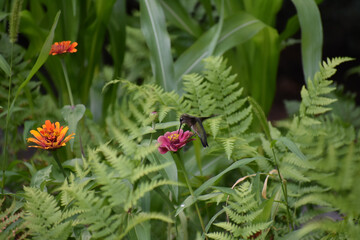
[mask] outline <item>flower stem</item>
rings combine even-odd
[[[287,212],[287,217],[289,228],[290,230],[295,228],[294,227],[292,217],[290,213],[288,201],[287,190],[286,186],[284,183],[277,160],[277,158],[274,150],[274,146],[271,147],[273,155],[273,156],[278,173],[278,176],[281,184],[282,192],[284,196],[285,203]]]
[[[70,83],[69,81],[67,72],[65,63],[63,58],[60,59],[61,64],[64,74],[66,84],[70,101],[71,106],[75,106],[74,103],[72,94],[71,89]]]
[[[65,171],[64,168],[63,168],[60,160],[56,150],[52,151],[54,158],[59,167],[61,171],[64,176],[65,179],[67,176]]]
[[[176,153],[172,155],[175,156],[174,159],[176,162],[179,167],[180,165],[181,170],[183,173],[186,183],[187,186],[190,192],[190,193],[194,200],[196,200],[194,193],[189,181],[186,170],[182,161],[181,161],[179,156],[177,152]],[[194,203],[199,220],[203,231],[204,234],[205,232],[205,228],[203,220],[201,216],[199,208],[197,202],[195,201]],[[206,235],[205,234],[205,238],[208,239]]]

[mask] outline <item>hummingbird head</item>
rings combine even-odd
[[[179,128],[178,133],[179,131],[180,130],[182,125],[185,123],[186,125],[187,121],[186,123],[187,117],[189,115],[185,114],[182,114],[180,117],[180,124]]]
[[[184,119],[183,115],[184,115],[183,113],[180,117],[180,125],[178,130],[178,134],[180,130],[182,125],[184,123]]]

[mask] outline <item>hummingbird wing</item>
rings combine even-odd
[[[201,120],[197,118],[195,124],[191,126],[192,130],[198,135],[202,143],[203,147],[208,147],[207,138],[206,133]]]

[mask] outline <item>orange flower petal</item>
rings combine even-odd
[[[48,148],[40,146],[34,145],[30,146],[27,147],[30,147],[43,149],[48,149]]]
[[[32,147],[44,149],[56,149],[66,145],[66,141],[67,142],[71,139],[72,139],[75,134],[73,133],[68,136],[65,139],[65,136],[69,128],[67,127],[61,126],[59,122],[51,123],[51,121],[50,120],[46,120],[44,126],[43,124],[43,128],[38,128],[37,127],[38,131],[34,130],[29,131],[35,138],[28,138],[27,140],[28,142],[32,142],[38,145],[39,146],[35,146],[33,145],[28,147]]]
[[[64,144],[68,142],[69,140],[74,138],[75,133],[73,133],[71,134],[64,139],[63,142]]]
[[[61,142],[64,138],[64,137],[66,134],[68,130],[68,127],[64,127],[66,128],[63,128],[59,134],[58,139],[57,137],[57,142]]]
[[[44,145],[42,142],[34,138],[29,138],[28,137],[27,142],[32,142],[42,146]]]
[[[51,126],[53,126],[51,122],[49,121],[51,120],[47,120],[45,121],[45,125],[48,131],[49,130],[53,127]]]
[[[66,53],[72,53],[77,52],[77,49],[74,48],[78,45],[77,42],[73,42],[71,45],[71,41],[63,41],[61,42],[56,42],[53,44],[49,54],[52,55],[54,55]]]
[[[42,141],[44,140],[43,136],[38,132],[34,130],[31,130],[30,132],[37,140]]]
[[[55,125],[56,126],[55,129],[60,129],[60,123],[58,122],[56,122]]]

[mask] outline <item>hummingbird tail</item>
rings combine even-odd
[[[204,139],[200,138],[202,144],[204,148],[208,147],[209,146],[206,139]]]

